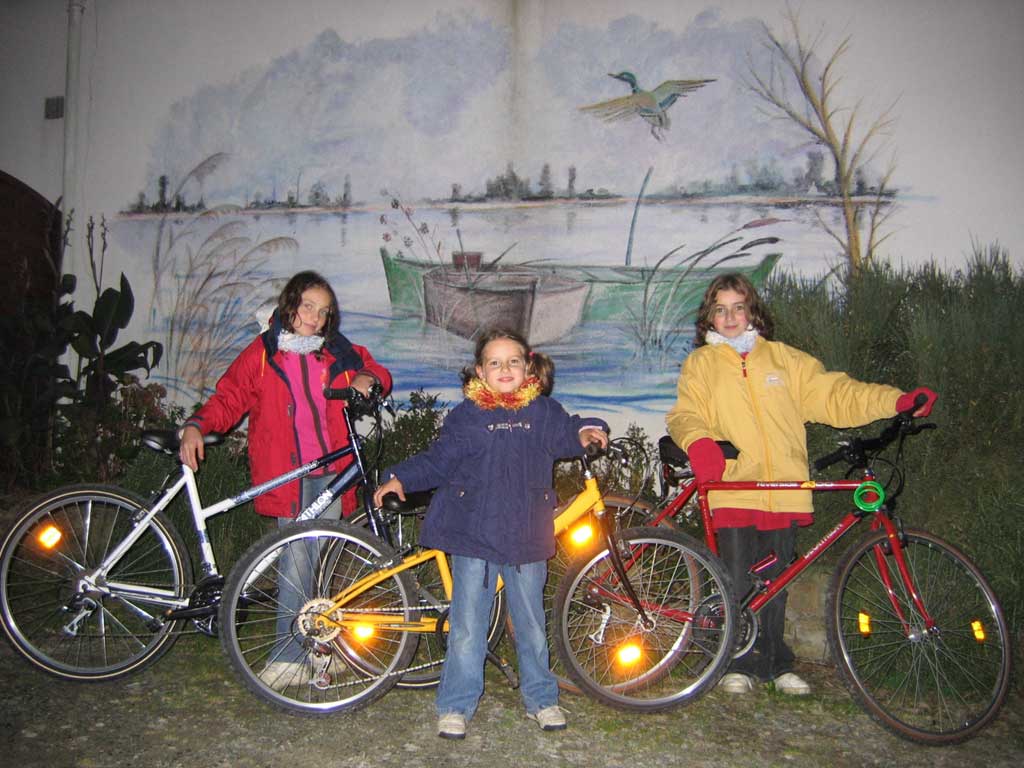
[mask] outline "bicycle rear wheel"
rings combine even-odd
[[[169,600],[183,598],[188,592],[192,570],[187,550],[169,520],[157,514],[147,529],[104,576],[91,573],[132,529],[135,518],[146,508],[145,500],[114,486],[72,486],[52,492],[35,501],[9,531],[0,550],[0,615],[5,633],[19,653],[38,668],[64,679],[87,681],[110,680],[144,668],[168,651],[177,637],[175,622],[163,622],[161,615]],[[39,539],[46,531],[52,536],[49,547]]]
[[[371,633],[361,635],[358,627],[321,621],[326,611],[332,621],[356,618],[362,613],[375,617],[390,615],[397,622],[415,619],[414,587],[406,574],[397,573],[359,593],[336,611],[331,611],[333,596],[378,572],[380,564],[395,553],[376,537],[345,523],[314,521],[289,525],[262,538],[239,560],[227,579],[222,599],[220,619],[222,644],[236,673],[250,691],[274,706],[299,714],[316,716],[363,707],[382,696],[395,685],[416,651],[417,635],[401,629],[376,626]]]
[[[446,651],[446,639],[444,633],[428,633],[420,635],[416,653],[410,665],[411,670],[402,675],[398,683],[400,688],[424,688],[435,687],[439,683]],[[411,576],[415,587],[414,596],[421,616],[439,619],[449,604],[438,567],[434,560],[429,560],[406,573]],[[487,635],[489,650],[494,651],[500,642],[506,626],[511,626],[507,619],[508,609],[503,591],[499,591],[492,606]],[[401,540],[405,545],[416,547],[421,515],[406,513],[399,516],[399,524],[401,528]],[[362,512],[347,520],[358,527],[366,527],[366,513]]]
[[[901,579],[885,531],[874,531],[850,548],[841,559],[830,585],[826,606],[828,642],[841,678],[855,699],[880,724],[903,738],[929,745],[955,744],[972,737],[996,716],[1008,693],[1011,659],[1010,633],[998,601],[977,567],[956,548],[924,530],[907,529],[902,550],[914,588],[934,624],[927,627]]]
[[[565,670],[583,691],[606,704],[629,711],[655,712],[692,701],[715,685],[730,660],[737,618],[727,576],[718,560],[701,544],[682,533],[661,528],[635,528],[622,532],[618,545],[628,579],[648,619],[646,623],[613,568],[609,551],[603,550],[570,564],[556,595],[554,618],[556,644]]]

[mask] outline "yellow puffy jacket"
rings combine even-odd
[[[816,358],[782,343],[759,338],[745,359],[728,344],[708,345],[697,348],[685,359],[677,385],[678,400],[666,418],[669,434],[684,451],[699,438],[731,441],[740,450],[738,459],[727,462],[723,480],[806,480],[809,476],[805,423],[818,422],[841,428],[858,426],[895,414],[900,390],[891,386],[859,382],[842,372],[828,372]],[[711,493],[711,506],[779,512],[812,512],[810,491],[739,491]]]

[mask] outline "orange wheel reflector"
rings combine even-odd
[[[580,546],[585,544],[592,539],[594,534],[592,526],[587,522],[576,527],[570,534],[570,539],[575,545]]]
[[[374,627],[369,624],[359,624],[355,626],[353,631],[357,639],[362,640],[366,640],[370,638],[374,635]]]
[[[870,615],[862,611],[858,613],[858,628],[861,635],[866,637],[871,635],[872,631],[871,624],[871,619]]]
[[[55,526],[51,524],[44,527],[37,535],[37,540],[44,549],[53,549],[60,541],[62,537],[61,531]]]
[[[617,652],[617,657],[619,662],[624,665],[630,665],[635,664],[642,656],[640,645],[632,641],[620,646]]]
[[[975,620],[971,622],[971,628],[975,639],[979,642],[984,642],[986,638],[984,626],[980,620]]]

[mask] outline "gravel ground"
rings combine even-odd
[[[922,747],[894,736],[872,721],[851,699],[829,665],[804,663],[797,670],[812,683],[813,695],[793,699],[764,689],[742,697],[715,691],[686,707],[654,715],[625,714],[578,695],[562,695],[570,726],[565,732],[545,733],[525,718],[519,697],[494,670],[488,670],[487,691],[463,743],[436,738],[432,691],[396,689],[365,710],[318,719],[283,714],[254,697],[234,678],[217,640],[188,634],[154,666],[119,681],[95,684],[71,683],[46,675],[24,661],[3,639],[0,648],[0,761],[9,766],[110,768],[133,765],[149,768],[218,768],[394,766],[405,768],[556,766],[599,768],[674,766],[697,768],[753,766],[900,766],[904,768],[1018,767],[1024,764],[1024,694],[1016,684],[998,720],[967,744],[942,748]],[[6,529],[15,504],[0,498],[0,530]],[[506,637],[501,652],[511,655]]]
[[[1024,764],[1024,700],[1015,691],[999,720],[968,744],[943,748],[920,747],[889,734],[859,710],[827,666],[807,664],[798,669],[815,687],[812,696],[795,699],[762,689],[745,697],[715,692],[687,707],[655,715],[633,715],[612,710],[581,696],[563,695],[562,704],[569,712],[569,730],[547,734],[525,719],[518,696],[495,674],[488,673],[487,691],[465,742],[449,742],[434,736],[433,691],[395,690],[364,711],[313,719],[278,713],[248,693],[234,678],[216,640],[187,636],[156,665],[122,681],[98,684],[69,683],[41,673],[22,661],[6,643],[0,643],[0,744],[5,765],[95,768],[132,765],[154,768],[186,766],[233,767],[402,766],[406,768],[456,766],[586,766],[593,768],[628,766],[888,766],[914,767],[1017,766]]]

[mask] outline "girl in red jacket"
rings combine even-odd
[[[249,458],[253,485],[262,483],[349,443],[342,401],[324,399],[324,387],[352,387],[367,395],[372,384],[378,381],[386,393],[391,390],[391,376],[364,347],[351,343],[339,330],[339,307],[331,286],[317,272],[303,271],[293,276],[282,290],[268,328],[238,355],[216,385],[215,394],[185,423],[180,442],[180,461],[195,470],[204,457],[203,434],[229,431],[248,414]],[[278,518],[280,526],[289,522],[326,486],[331,478],[354,460],[350,454],[329,467],[321,474],[286,484],[255,499],[257,513]],[[274,652],[264,678],[270,685],[289,685],[289,676],[298,672],[299,647],[288,646]],[[323,517],[334,519],[350,514],[356,507],[354,487],[324,512]],[[282,605],[289,606],[288,597],[281,595]],[[278,621],[291,622],[285,614]],[[301,571],[298,561],[293,567]]]

